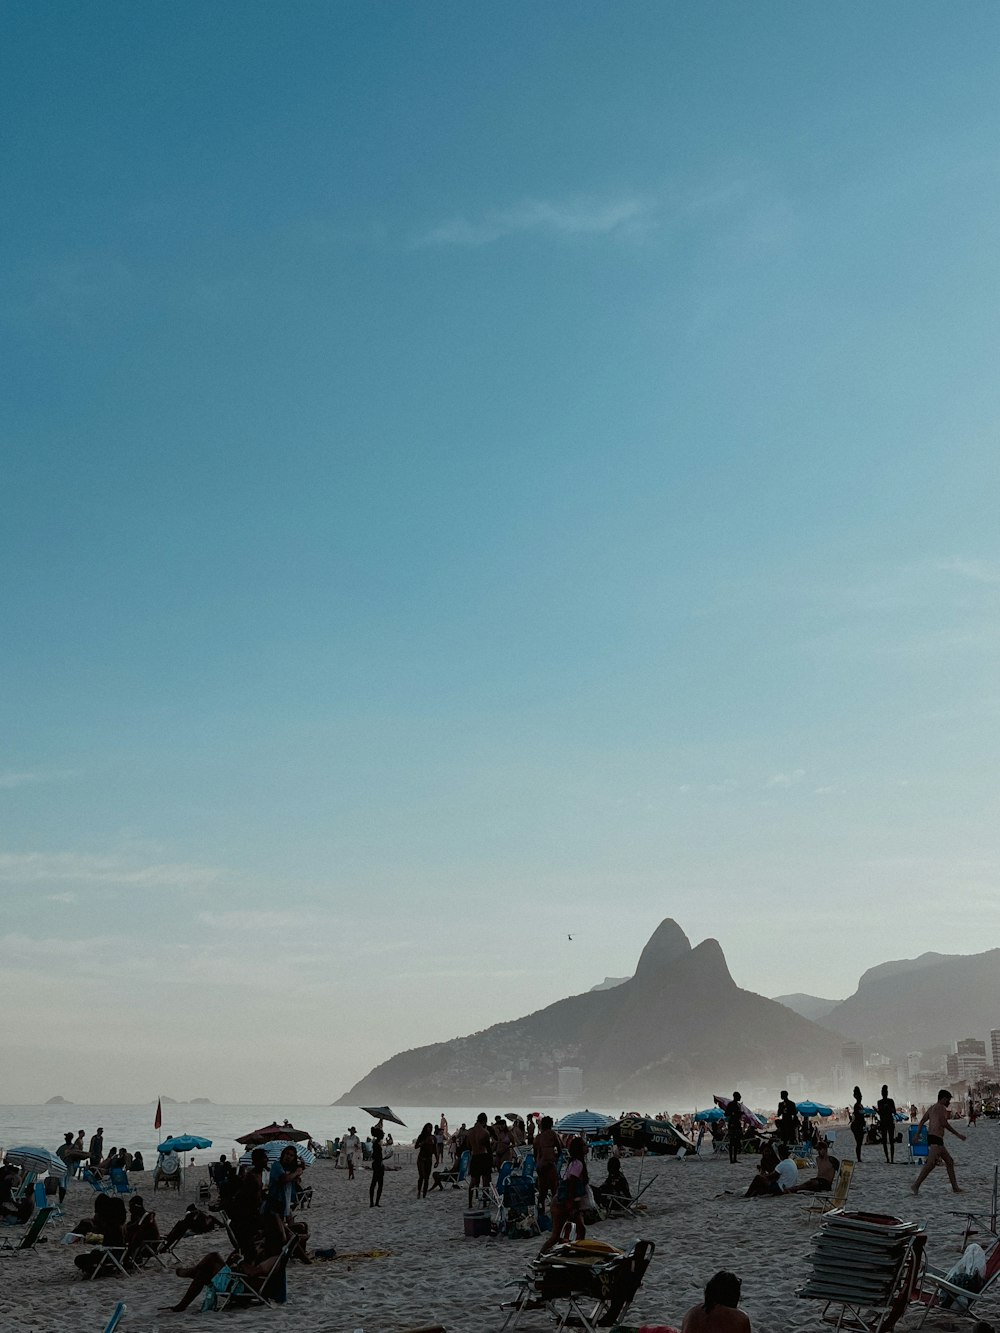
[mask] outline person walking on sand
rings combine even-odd
[[[727,1123],[727,1135],[730,1164],[738,1163],[740,1150],[742,1143],[742,1116],[743,1108],[740,1091],[734,1091],[732,1099],[725,1109],[725,1115]]]
[[[889,1097],[887,1084],[882,1084],[881,1095],[876,1107],[877,1111],[881,1143],[887,1163],[894,1163],[896,1114],[897,1110],[894,1100]]]
[[[922,1183],[939,1164],[944,1163],[953,1191],[957,1193],[964,1192],[957,1183],[953,1158],[944,1144],[944,1132],[951,1132],[964,1141],[966,1137],[954,1128],[949,1121],[949,1108],[952,1097],[950,1090],[940,1089],[936,1102],[924,1112],[918,1126],[918,1131],[926,1123],[928,1127],[928,1156],[925,1164],[911,1188],[913,1194],[917,1194]]]
[[[854,1100],[850,1116],[850,1128],[856,1144],[856,1162],[862,1162],[862,1150],[866,1129],[866,1118],[862,1100],[862,1095],[859,1087],[855,1086],[853,1090]]]

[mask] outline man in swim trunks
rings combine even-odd
[[[954,1193],[963,1192],[957,1184],[953,1159],[944,1144],[944,1132],[951,1132],[964,1141],[966,1136],[953,1128],[949,1121],[949,1107],[952,1095],[949,1090],[943,1089],[939,1091],[937,1102],[927,1109],[919,1122],[918,1129],[926,1123],[928,1127],[927,1141],[929,1149],[926,1163],[911,1188],[913,1193],[917,1194],[921,1185],[933,1169],[943,1162]]]
[[[468,1204],[471,1210],[474,1190],[478,1187],[486,1188],[490,1184],[492,1172],[492,1142],[488,1126],[488,1117],[484,1111],[477,1116],[476,1124],[467,1132],[467,1143],[470,1155]]]
[[[551,1116],[543,1116],[539,1123],[539,1131],[535,1137],[534,1148],[538,1193],[538,1209],[544,1213],[546,1200],[549,1195],[554,1196],[558,1187],[557,1160],[562,1149],[561,1139],[553,1128],[553,1122]]]

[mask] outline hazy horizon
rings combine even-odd
[[[146,3],[13,0],[0,53],[6,266],[0,285],[5,520],[0,527],[0,995],[5,1096],[124,1096],[176,1069],[181,1092],[225,1101],[260,1096],[263,1062],[303,1095],[330,1102],[395,1052],[475,1031],[633,971],[644,942],[668,915],[696,942],[718,937],[737,984],[762,994],[850,995],[868,966],[933,950],[969,954],[1000,944],[998,399],[1000,8],[892,1],[880,5],[505,3]]]

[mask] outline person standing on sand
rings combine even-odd
[[[478,1187],[487,1188],[491,1182],[493,1157],[491,1136],[488,1126],[488,1117],[484,1111],[477,1116],[476,1122],[467,1134],[467,1143],[470,1154],[468,1205],[471,1210],[474,1190]]]
[[[887,1084],[883,1084],[881,1090],[881,1096],[877,1104],[877,1109],[881,1143],[887,1163],[894,1163],[896,1112],[896,1105],[893,1099],[889,1097]]]
[[[553,1127],[553,1122],[551,1116],[543,1116],[540,1121],[539,1130],[534,1141],[534,1149],[538,1195],[538,1211],[544,1214],[546,1200],[549,1195],[554,1197],[558,1186],[557,1159],[562,1150],[562,1141]]]
[[[850,1116],[850,1128],[856,1144],[856,1162],[862,1162],[862,1150],[866,1129],[866,1120],[860,1087],[855,1086],[853,1090],[854,1102]]]
[[[751,1324],[748,1316],[738,1308],[741,1292],[741,1280],[730,1272],[720,1271],[711,1278],[705,1288],[704,1302],[692,1308],[685,1314],[682,1324],[682,1333],[751,1333]]]
[[[777,1130],[780,1141],[790,1145],[796,1141],[796,1137],[798,1125],[798,1112],[796,1106],[785,1089],[780,1092],[780,1100],[777,1108],[776,1119]]]
[[[431,1174],[435,1159],[435,1136],[432,1122],[427,1122],[414,1142],[414,1146],[417,1152],[417,1168],[418,1172],[417,1193],[418,1198],[426,1198]]]
[[[910,1190],[916,1195],[922,1183],[937,1166],[943,1161],[953,1192],[963,1192],[957,1183],[953,1158],[944,1144],[944,1132],[951,1132],[964,1141],[966,1136],[953,1128],[949,1121],[949,1108],[952,1096],[949,1090],[941,1089],[936,1102],[924,1112],[918,1126],[918,1131],[926,1123],[928,1127],[928,1159]]]
[[[371,1132],[372,1146],[370,1196],[370,1207],[380,1207],[385,1173],[382,1142],[384,1131],[379,1124]]]
[[[727,1123],[727,1135],[730,1164],[738,1163],[740,1150],[742,1143],[742,1116],[743,1108],[740,1091],[734,1091],[732,1099],[724,1112]]]
[[[96,1134],[92,1136],[89,1145],[89,1162],[92,1169],[96,1171],[99,1170],[103,1155],[103,1127],[98,1127]]]

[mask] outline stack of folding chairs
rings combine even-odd
[[[843,1325],[873,1333],[887,1333],[904,1312],[917,1286],[926,1237],[921,1224],[903,1222],[892,1216],[837,1210],[827,1214],[815,1238],[811,1257],[812,1273],[797,1295],[824,1302],[823,1318],[839,1328]]]

